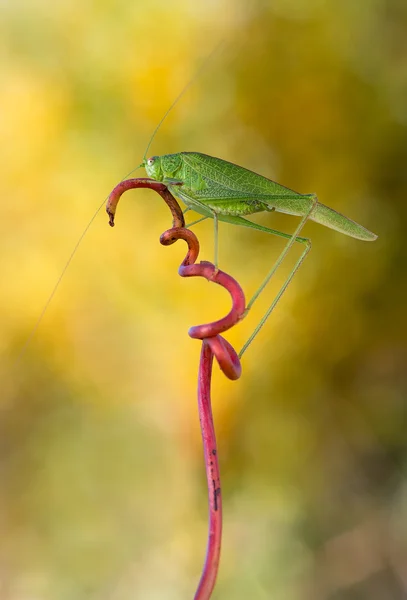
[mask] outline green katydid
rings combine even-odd
[[[355,238],[366,241],[374,241],[377,236],[352,220],[319,202],[315,194],[300,194],[269,179],[237,165],[218,158],[195,152],[180,152],[182,153],[145,158],[140,166],[144,167],[149,177],[165,184],[173,195],[183,201],[189,211],[191,209],[204,216],[199,221],[208,218],[214,218],[215,236],[215,262],[217,266],[218,221],[249,227],[274,235],[286,238],[288,242],[270,271],[247,305],[247,312],[251,307],[284,259],[294,242],[305,245],[303,252],[270,306],[240,352],[240,357],[263,326],[311,248],[311,241],[298,235],[308,219]],[[292,235],[251,222],[243,217],[262,211],[275,211],[302,217],[298,227]]]

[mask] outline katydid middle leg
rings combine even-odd
[[[205,216],[203,217],[201,217],[201,218],[194,221],[185,225],[185,229],[186,227],[187,229],[209,218],[210,217]]]
[[[214,263],[216,270],[218,267],[218,217],[216,213],[215,212],[213,216],[214,224]],[[184,227],[189,228],[209,218],[211,218],[207,216],[204,216],[199,219],[194,221],[190,223]]]
[[[218,267],[218,247],[219,249],[218,240],[218,216],[215,212],[213,215],[214,225],[214,263],[216,271],[217,273]]]

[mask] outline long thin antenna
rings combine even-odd
[[[222,39],[217,45],[205,59],[202,64],[197,70],[191,79],[184,87],[167,110],[159,122],[154,131],[150,139],[144,154],[144,160],[146,160],[148,151],[157,133],[161,126],[175,106],[188,90],[196,80],[202,73],[207,67],[210,62],[224,44],[226,42]]]
[[[25,341],[13,364],[19,363],[36,333],[51,303],[59,288],[63,278],[71,263],[79,247],[95,219],[109,197],[108,195],[95,212],[81,234],[64,266],[62,271],[42,309],[28,337]],[[139,166],[132,170],[122,178],[122,181],[128,178],[135,170],[141,166],[140,164]]]
[[[65,265],[35,324],[28,337],[22,347],[16,359],[14,364],[18,363],[22,358],[39,327],[49,307],[59,288],[63,278],[71,263],[79,247],[93,222],[108,198],[108,196],[98,208],[85,228],[80,236]],[[144,154],[144,161],[152,142],[161,126],[167,117],[176,105],[196,80],[207,67],[214,56],[224,44],[224,39],[217,45],[205,59],[202,64],[197,70],[191,80],[184,87],[167,110],[156,127],[150,139]],[[122,181],[126,179],[136,170],[143,165],[140,165],[129,172],[126,176],[122,178]]]

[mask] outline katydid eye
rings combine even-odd
[[[147,160],[147,164],[148,166],[152,166],[153,165],[155,161],[155,157],[152,157]]]

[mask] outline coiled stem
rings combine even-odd
[[[198,380],[198,406],[203,444],[208,491],[209,513],[209,527],[206,557],[201,578],[193,600],[208,600],[214,588],[218,571],[220,557],[222,526],[222,502],[220,476],[217,447],[212,413],[210,392],[213,358],[216,357],[219,367],[228,378],[234,380],[241,376],[241,365],[237,354],[233,347],[220,335],[235,325],[245,316],[245,297],[239,284],[231,276],[216,268],[214,264],[204,261],[196,263],[199,253],[199,241],[193,232],[185,228],[183,215],[178,203],[168,190],[164,184],[148,179],[130,179],[120,183],[110,194],[106,209],[109,215],[109,224],[113,226],[116,207],[120,197],[125,190],[141,187],[152,189],[160,194],[170,208],[173,218],[173,227],[162,234],[159,242],[167,247],[180,239],[186,241],[188,248],[186,256],[179,268],[179,274],[183,277],[202,277],[227,289],[232,298],[232,308],[226,316],[214,322],[191,327],[188,333],[192,338],[202,340],[202,344]]]

